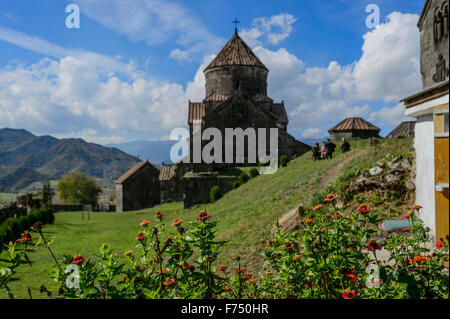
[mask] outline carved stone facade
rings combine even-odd
[[[449,77],[449,16],[448,14],[449,0],[428,0],[425,4],[422,14],[419,20],[418,25],[420,31],[421,53],[421,69],[423,88],[425,89],[448,79]]]

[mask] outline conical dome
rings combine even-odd
[[[206,97],[214,94],[221,95],[226,97],[230,96],[238,90],[247,94],[251,97],[258,98],[267,96],[267,77],[269,71],[244,41],[241,39],[236,31],[233,36],[204,71],[206,80]]]
[[[222,49],[216,57],[208,66],[205,70],[211,69],[216,67],[229,66],[253,66],[261,68],[268,70],[264,65],[247,45],[239,36],[236,31],[233,36],[228,42]]]

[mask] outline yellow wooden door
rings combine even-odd
[[[435,178],[437,189],[440,191],[436,191],[436,203],[435,201],[436,209],[436,240],[447,239],[448,241],[449,231],[449,190],[448,186],[449,182],[449,137],[443,137],[441,138],[435,138]]]
[[[436,240],[445,240],[449,241],[449,161],[449,141],[448,120],[449,122],[448,104],[435,108],[434,122],[435,126],[435,136],[434,140],[435,158],[435,178],[436,188],[435,197],[436,219]]]

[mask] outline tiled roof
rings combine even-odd
[[[118,179],[115,182],[115,184],[120,184],[124,183],[124,182],[138,171],[147,164],[148,164],[152,165],[147,161],[143,161],[138,163],[129,170]]]
[[[380,131],[380,129],[372,124],[363,119],[359,117],[352,117],[354,118],[349,118],[345,119],[338,124],[333,127],[329,129],[329,132],[336,131],[360,130],[371,131]]]
[[[274,103],[269,105],[269,111],[273,113],[279,118],[279,122],[282,123],[288,123],[288,119],[285,108],[284,104],[280,103]]]
[[[160,171],[159,180],[162,181],[167,181],[171,179],[175,176],[176,170],[176,164],[167,164],[163,165]]]
[[[417,26],[420,28],[422,24],[423,20],[428,9],[430,4],[431,4],[431,0],[426,0],[422,8],[421,13],[419,19],[417,23]]]
[[[262,68],[268,70],[264,65],[252,51],[247,45],[239,36],[237,31],[233,36],[228,42],[222,49],[216,57],[208,66],[205,71],[212,68],[224,66],[242,65],[249,66],[254,66]]]
[[[188,123],[192,125],[195,120],[202,120],[205,114],[205,104],[203,103],[190,102],[189,104]]]
[[[409,137],[414,137],[415,123],[414,121],[406,121],[404,122],[403,122],[399,125],[391,132],[386,136],[386,138],[390,138]]]
[[[194,121],[197,120],[201,121],[205,115],[205,103],[190,102],[189,107],[188,120],[188,124],[193,124]],[[278,117],[278,121],[285,124],[289,123],[285,108],[284,103],[273,103],[268,106],[268,110],[272,113]]]
[[[205,98],[203,102],[222,102],[226,100],[228,98],[224,95],[219,93],[213,92],[213,93],[209,95],[209,96]]]

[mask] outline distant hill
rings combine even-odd
[[[324,137],[320,138],[304,138],[298,139],[302,142],[308,145],[313,146],[316,142],[320,144],[319,145],[324,141],[325,141],[330,137]]]
[[[105,183],[110,184],[140,160],[136,157],[128,154],[116,148],[111,148],[87,142],[81,139],[59,139],[49,136],[36,136],[26,130],[0,129],[0,191],[15,191],[20,190],[35,182],[43,182],[49,179],[58,179],[73,170],[78,171],[102,179]]]
[[[109,144],[105,146],[111,147],[115,147],[121,150],[134,156],[138,157],[142,160],[148,160],[152,163],[158,166],[162,166],[162,163],[172,163],[170,159],[170,151],[173,145],[177,144],[177,141],[165,141],[161,140],[155,141],[147,141],[144,140],[140,141],[136,141],[117,144]]]

